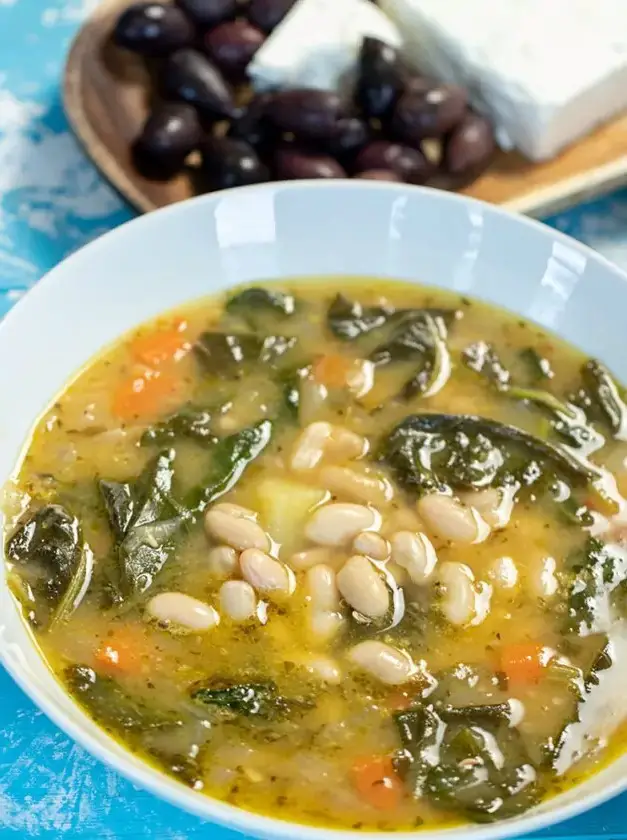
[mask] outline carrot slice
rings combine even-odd
[[[173,402],[179,391],[180,381],[172,374],[155,371],[146,371],[141,375],[135,376],[120,383],[113,395],[112,410],[117,417],[124,421],[139,420],[155,416],[165,409],[170,401]]]
[[[388,695],[385,701],[385,707],[391,711],[405,711],[411,707],[412,703],[412,698],[405,692],[398,691]]]
[[[187,325],[185,321],[178,321],[174,327],[166,330],[159,330],[143,334],[134,339],[130,346],[130,350],[133,356],[137,361],[152,367],[158,367],[166,362],[180,358],[191,346],[185,335],[185,330]]]
[[[95,657],[96,664],[106,671],[131,674],[140,672],[143,668],[142,657],[146,650],[146,638],[141,628],[134,625],[128,625],[117,628],[100,646],[96,652]]]
[[[541,644],[530,642],[513,644],[502,649],[500,656],[500,669],[507,675],[509,686],[520,686],[537,684],[541,679],[547,663],[546,658],[546,649]]]
[[[312,370],[313,377],[316,382],[329,388],[336,389],[346,387],[353,364],[349,359],[338,354],[328,354],[320,357],[314,364]]]
[[[377,809],[390,811],[394,809],[400,804],[404,791],[403,783],[394,768],[392,760],[389,756],[377,756],[355,762],[351,771],[351,780],[359,796],[366,802]]]

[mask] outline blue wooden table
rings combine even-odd
[[[84,157],[68,131],[60,100],[59,78],[70,39],[85,14],[96,4],[95,0],[0,0],[0,316],[50,268],[78,246],[130,218],[132,214]],[[187,815],[138,790],[86,754],[45,719],[0,668],[0,838],[102,840],[194,840],[201,837],[230,840],[236,836]],[[590,244],[627,269],[627,192],[622,192],[552,219],[550,223]],[[537,836],[556,838],[627,838],[626,795],[587,815]]]

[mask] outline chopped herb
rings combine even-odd
[[[210,706],[229,715],[274,719],[284,716],[298,707],[306,707],[302,700],[291,701],[279,694],[276,685],[272,681],[241,683],[211,679],[194,685],[191,690],[191,698],[196,702],[205,706]]]

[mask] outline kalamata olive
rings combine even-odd
[[[367,118],[385,118],[391,111],[402,90],[402,72],[397,52],[395,48],[373,37],[365,37],[363,41],[360,54],[357,83],[355,99]]]
[[[176,4],[184,11],[195,24],[203,28],[208,28],[216,25],[235,16],[238,4],[237,0],[175,0]]]
[[[266,112],[267,105],[272,100],[272,95],[268,93],[262,93],[255,96],[242,111],[240,115],[233,119],[227,132],[227,136],[244,140],[249,143],[255,148],[265,154],[279,141],[280,133],[267,117]]]
[[[201,147],[202,159],[202,173],[207,178],[209,187],[214,190],[223,189],[268,181],[270,176],[268,169],[259,159],[258,155],[250,144],[242,140],[224,137],[219,138],[215,137],[207,140]]]
[[[346,177],[345,171],[337,161],[330,156],[302,149],[286,146],[277,150],[275,157],[275,174],[279,180],[333,178],[342,178]]]
[[[332,135],[327,145],[329,153],[333,156],[341,160],[349,158],[355,154],[366,145],[370,138],[369,130],[367,125],[362,119],[355,117],[342,117],[337,121]]]
[[[183,168],[185,159],[200,143],[202,133],[197,113],[193,107],[182,103],[163,103],[157,107],[148,118],[140,135],[133,144],[132,153],[135,165],[139,172],[148,178],[155,180],[169,179]]]
[[[310,140],[328,140],[333,136],[336,124],[342,113],[342,103],[340,97],[334,92],[302,88],[282,91],[275,94],[267,109],[268,117],[282,131],[294,133],[298,138]]]
[[[179,8],[155,2],[145,2],[130,6],[119,17],[113,31],[113,41],[118,46],[146,56],[161,57],[192,43],[195,33],[193,25]]]
[[[194,49],[182,49],[169,56],[162,70],[162,85],[164,96],[169,99],[181,100],[195,106],[201,114],[211,117],[233,117],[236,112],[232,94],[221,73],[207,57]]]
[[[402,180],[397,173],[388,169],[373,169],[360,172],[355,177],[359,179],[376,180],[380,181],[401,182]]]
[[[395,106],[391,130],[403,141],[412,144],[419,144],[422,139],[441,137],[448,133],[464,118],[467,107],[467,93],[463,88],[454,85],[438,84],[422,92],[405,92],[400,98]]]
[[[444,145],[443,162],[445,170],[453,174],[458,175],[478,171],[488,164],[496,148],[493,129],[488,120],[477,114],[469,112],[462,122],[451,132]]]
[[[266,33],[270,33],[283,19],[294,4],[296,0],[251,0],[248,12],[248,17],[252,23]]]
[[[266,38],[261,30],[244,20],[236,20],[223,23],[208,31],[204,38],[204,46],[208,55],[222,71],[227,76],[237,78],[243,76],[247,65]]]
[[[433,166],[422,152],[395,142],[378,140],[368,144],[358,155],[355,164],[355,168],[357,172],[372,170],[392,170],[404,181],[416,184],[423,184],[433,172]]]

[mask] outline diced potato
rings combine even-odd
[[[292,480],[270,477],[259,482],[255,490],[256,500],[255,508],[259,511],[261,524],[266,529],[273,539],[280,543],[285,554],[298,549],[302,543],[304,526],[310,512],[323,502],[328,494],[325,490]]]

